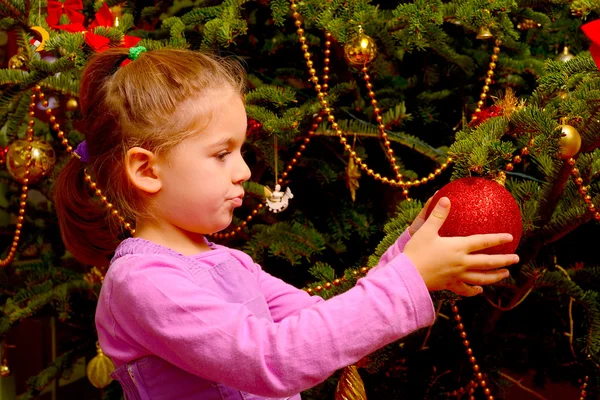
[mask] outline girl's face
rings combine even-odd
[[[190,234],[211,234],[227,228],[231,223],[233,210],[241,205],[244,193],[242,183],[250,178],[250,171],[242,156],[241,150],[245,140],[247,127],[247,118],[244,105],[239,95],[225,91],[211,105],[210,124],[197,134],[183,141],[174,148],[160,167],[162,187],[156,195],[154,205],[161,218],[166,224],[165,228]]]

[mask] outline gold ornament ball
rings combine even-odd
[[[24,54],[19,51],[18,53],[14,55],[9,59],[8,64],[9,69],[18,69],[27,70],[28,59],[27,58]]]
[[[555,57],[555,60],[558,61],[566,62],[576,57],[571,53],[570,54],[569,50],[567,46],[564,46],[562,53]]]
[[[110,384],[113,380],[110,375],[115,369],[114,365],[110,358],[105,355],[97,343],[97,354],[88,364],[86,368],[86,375],[93,386],[100,389],[104,388]]]
[[[67,110],[70,111],[75,111],[78,107],[78,102],[75,98],[71,98],[67,101],[66,106]]]
[[[345,45],[344,50],[345,58],[350,65],[360,67],[364,66],[372,61],[377,56],[377,50],[375,42],[371,37],[361,33]]]
[[[9,377],[11,372],[9,366],[5,363],[2,363],[0,366],[0,377]]]
[[[34,184],[42,178],[50,174],[55,164],[55,153],[51,145],[45,141],[36,139],[31,142],[31,161],[29,179],[29,184]],[[25,176],[27,156],[29,152],[27,149],[29,145],[29,141],[20,139],[13,141],[10,145],[6,157],[6,164],[8,172],[18,181],[22,183]]]
[[[581,137],[577,130],[573,127],[568,124],[558,125],[562,132],[559,142],[560,146],[560,151],[562,159],[568,159],[576,155],[579,151],[581,147]]]

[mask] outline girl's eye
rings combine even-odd
[[[216,156],[216,158],[220,161],[224,161],[227,156],[227,155],[231,154],[231,152],[225,151],[224,152],[218,153]]]

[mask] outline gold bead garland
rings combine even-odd
[[[252,210],[251,214],[246,217],[246,220],[241,223],[241,226],[236,227],[235,229],[227,233],[217,233],[210,235],[216,239],[220,239],[232,237],[242,230],[242,227],[244,227],[252,220],[255,215],[257,215],[258,211],[264,207],[263,203],[259,203],[256,208]]]
[[[590,377],[586,375],[584,378],[582,385],[580,387],[581,392],[580,393],[580,399],[578,400],[585,400],[587,396],[587,390],[589,378]]]
[[[462,317],[460,316],[458,307],[454,304],[451,309],[454,314],[454,318],[457,324],[457,329],[459,330],[459,334],[463,342],[462,342],[466,350],[466,353],[472,366],[475,376],[475,382],[473,382],[468,390],[469,394],[469,399],[475,399],[474,394],[476,387],[480,386],[488,400],[494,400],[490,390],[487,386],[488,384],[480,370],[480,366],[477,364],[477,360],[473,353],[469,340],[467,338],[467,334],[464,328],[464,324],[462,322]]]
[[[440,174],[452,161],[451,157],[436,170],[436,173],[431,173],[426,177],[412,181],[403,181],[400,179],[391,179],[384,177],[370,169],[367,164],[363,163],[361,158],[352,149],[339,126],[335,121],[335,118],[322,90],[322,86],[319,83],[319,79],[316,75],[316,71],[312,66],[311,55],[308,51],[308,47],[306,44],[306,39],[300,18],[295,0],[290,0],[293,18],[294,18],[298,36],[301,47],[304,53],[304,57],[307,61],[308,72],[311,76],[309,79],[314,85],[318,97],[330,123],[339,138],[340,142],[354,159],[356,164],[369,175],[382,182],[397,187],[406,188],[426,183]]]
[[[124,228],[129,231],[132,236],[135,232],[135,230],[129,222],[125,222],[125,219],[120,214],[118,210],[114,208],[113,204],[109,202],[106,196],[104,196],[100,188],[98,188],[96,183],[92,179],[92,178],[88,173],[86,167],[84,170],[84,179],[88,184],[89,188],[93,191],[96,196],[100,198],[104,206],[109,212],[111,216],[115,217]]]
[[[478,118],[477,116],[480,112],[485,103],[485,99],[487,98],[490,87],[489,86],[492,82],[492,78],[494,75],[494,70],[496,67],[496,63],[498,59],[498,55],[500,51],[500,46],[502,42],[499,38],[495,41],[495,45],[493,49],[493,54],[491,55],[490,62],[488,66],[488,70],[486,74],[485,83],[483,87],[480,95],[480,99],[477,104],[474,114],[472,115],[471,122],[476,120]]]
[[[314,288],[315,289],[309,288],[305,289],[306,292],[310,294],[319,293],[323,291],[324,289],[328,290],[335,286],[339,286],[341,283],[346,281],[345,276],[334,280],[330,282],[326,282],[323,286],[319,285]],[[364,276],[368,272],[370,268],[366,267],[362,267],[358,270],[352,270],[352,273],[356,278],[361,272]]]
[[[529,149],[526,145],[526,147],[523,147],[520,151],[521,155],[515,155],[512,160],[512,162],[507,164],[505,168],[506,168],[507,171],[513,171],[514,169],[514,165],[522,162],[524,156],[527,156],[529,153]],[[532,147],[534,144],[534,140],[532,137],[529,142],[529,147]]]
[[[43,93],[41,93],[41,87],[37,84],[32,90],[31,101],[29,105],[28,114],[30,118],[28,122],[28,127],[26,131],[26,139],[29,144],[26,149],[27,151],[25,169],[23,176],[18,216],[15,231],[10,249],[6,258],[0,260],[0,267],[5,267],[12,262],[16,254],[18,244],[20,240],[21,230],[23,225],[26,203],[28,195],[28,188],[31,165],[32,151],[33,133],[34,135],[33,127],[34,123],[35,103],[36,98],[44,99]]]
[[[131,235],[134,235],[135,230],[129,222],[126,222],[117,209],[108,200],[106,196],[104,196],[101,190],[93,180],[91,176],[88,174],[87,169],[84,169],[84,178],[90,188],[96,196],[100,198],[104,206],[110,214],[111,216],[115,217],[124,228],[129,231]],[[72,157],[81,158],[73,150],[63,132],[60,127],[60,124],[56,121],[56,117],[52,114],[53,110],[50,108],[46,109],[46,113],[49,117],[49,121],[53,130],[57,131],[57,135],[68,154]],[[47,107],[48,102],[44,100],[43,105]],[[44,98],[43,93],[40,93],[40,99]]]
[[[374,112],[376,116],[377,126],[385,146],[387,155],[395,173],[397,181],[402,181],[402,174],[399,173],[399,167],[398,167],[393,149],[391,147],[391,143],[388,139],[388,135],[385,131],[385,127],[382,116],[380,115],[381,111],[377,105],[377,101],[375,98],[375,93],[373,90],[373,86],[370,82],[370,77],[368,73],[368,69],[365,65],[362,69],[363,74],[363,78],[365,82],[366,86],[369,91],[368,94],[371,99],[371,103],[374,109]],[[404,188],[405,195],[408,195],[408,191]]]
[[[592,201],[592,197],[587,193],[587,188],[583,184],[583,179],[579,175],[579,169],[575,167],[576,160],[573,158],[569,158],[567,162],[572,167],[571,174],[576,185],[577,185],[579,194],[581,195],[584,201],[589,212],[592,213],[593,217],[596,221],[600,222],[600,207],[596,206]]]

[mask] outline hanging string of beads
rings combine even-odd
[[[575,167],[576,163],[575,155],[579,152],[581,141],[579,134],[574,128],[566,123],[566,118],[561,118],[561,122],[560,129],[569,133],[564,133],[560,140],[561,148],[561,156],[571,168],[571,175],[575,184],[577,185],[578,191],[586,205],[587,209],[595,220],[600,222],[600,206],[595,205],[591,196],[587,193],[587,189],[582,178],[579,175],[579,169]],[[530,148],[534,146],[534,138],[530,138],[528,145],[520,150],[520,155],[513,156],[512,161],[505,166],[506,171],[513,171],[515,166],[523,161],[524,157],[530,154]]]
[[[33,118],[35,110],[35,102],[37,97],[43,100],[43,94],[39,85],[36,85],[32,90],[31,101],[29,105],[28,112],[29,117],[28,126],[26,132],[26,139],[28,143],[26,150],[26,156],[25,170],[23,175],[20,200],[17,221],[12,243],[6,258],[0,260],[0,267],[5,267],[11,263],[14,259],[20,239],[21,231],[23,225],[26,203],[28,195],[28,190],[29,178],[31,170],[32,160],[32,146],[34,130],[33,129],[34,122]]]
[[[586,375],[583,380],[583,382],[581,386],[580,387],[580,399],[578,400],[585,400],[587,396],[588,393],[587,390],[589,380],[589,376]]]
[[[480,370],[480,367],[475,356],[473,355],[473,351],[470,346],[470,342],[467,338],[467,334],[463,323],[461,322],[462,318],[459,313],[459,309],[455,303],[451,309],[454,315],[454,320],[456,321],[460,336],[467,355],[472,366],[475,377],[475,382],[472,381],[468,390],[469,396],[469,400],[475,400],[474,394],[476,387],[481,387],[485,396],[486,396],[487,400],[494,400],[494,396],[492,396],[488,384]]]
[[[294,0],[290,0],[293,17],[297,28],[297,32],[306,61],[310,77],[309,79],[313,84],[321,103],[323,109],[327,115],[327,118],[345,150],[349,152],[354,159],[357,165],[370,176],[379,181],[403,189],[403,194],[408,195],[407,189],[411,187],[426,183],[430,180],[434,178],[447,168],[452,161],[451,157],[436,170],[437,174],[431,173],[425,177],[411,181],[406,181],[384,177],[379,173],[374,172],[352,149],[339,125],[335,122],[335,118],[326,98],[326,94],[322,92],[323,86],[319,83],[319,79],[316,75],[316,71],[312,67],[311,55],[308,51],[308,49],[300,15],[297,11],[297,6]]]
[[[110,214],[112,216],[117,219],[120,224],[132,235],[136,232],[131,224],[125,221],[124,217],[121,216],[119,211],[109,201],[102,191],[97,185],[87,171],[87,167],[84,170],[84,178],[88,185],[88,186],[98,198],[102,201],[103,205]],[[64,131],[61,130],[61,127],[53,113],[53,108],[47,108],[46,113],[49,117],[49,121],[53,130],[57,132],[57,137],[61,140],[61,144],[63,145],[66,152],[72,157],[80,158],[73,150],[73,149],[65,135]]]
[[[476,120],[484,105],[490,89],[489,85],[492,83],[492,78],[494,75],[494,70],[496,67],[496,63],[498,59],[498,55],[500,51],[501,39],[495,39],[495,45],[493,49],[493,54],[491,55],[487,73],[486,73],[485,83],[483,87],[480,95],[480,99],[477,104],[474,114],[472,115],[471,122]]]
[[[600,206],[597,206],[593,203],[592,198],[587,192],[587,188],[583,184],[583,179],[579,175],[579,169],[575,167],[576,160],[572,157],[567,160],[568,165],[572,167],[571,174],[573,178],[574,182],[578,188],[578,192],[582,197],[585,203],[588,210],[593,216],[596,221],[600,222]]]

